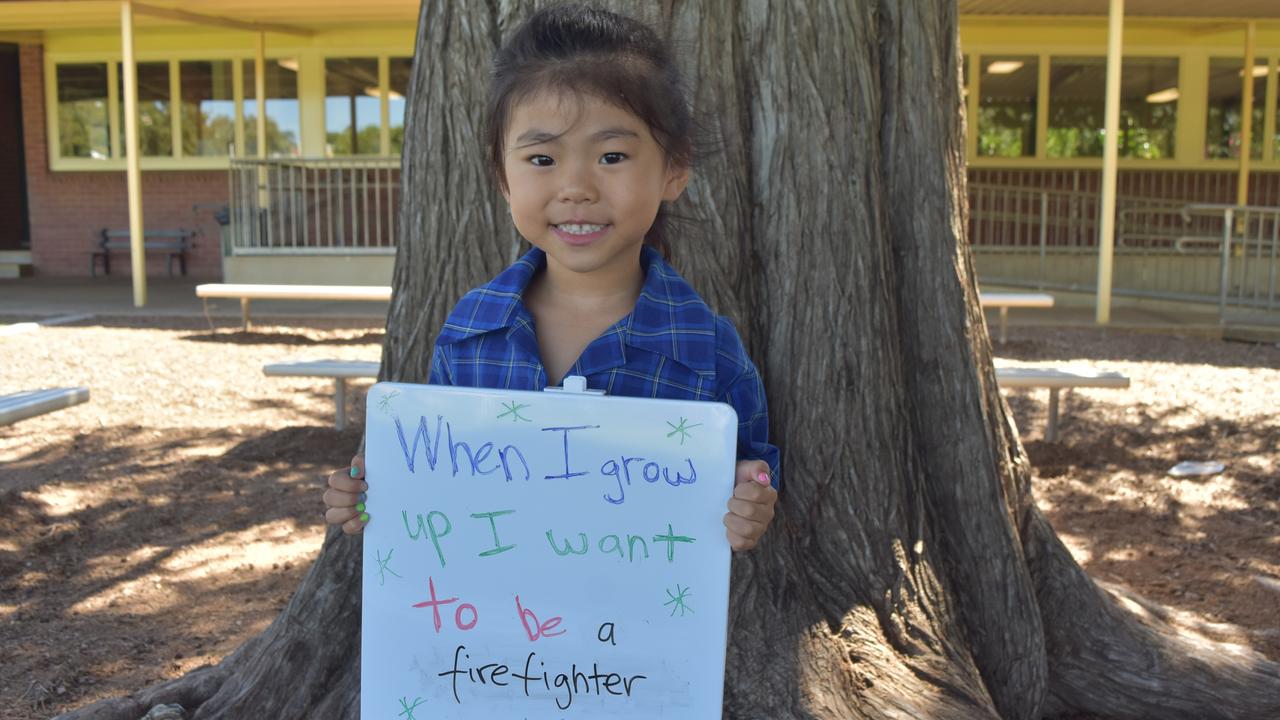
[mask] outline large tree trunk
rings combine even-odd
[[[764,374],[773,416],[772,432],[784,455],[784,492],[774,526],[758,550],[734,557],[725,713],[731,718],[1033,718],[1082,711],[1110,718],[1280,718],[1280,667],[1252,653],[1178,636],[1151,616],[1140,618],[1083,573],[1033,504],[1029,464],[996,387],[966,239],[965,183],[955,6],[935,0],[769,2],[667,0],[653,5],[651,17],[676,39],[713,141],[681,208],[692,229],[676,243],[677,264],[718,310],[735,318]],[[485,64],[499,39],[519,18],[507,3],[426,0],[421,13],[403,164],[403,222],[381,375],[390,380],[423,381],[435,331],[457,296],[507,265],[520,247],[503,204],[484,174],[478,142]],[[156,702],[180,702],[198,718],[353,717],[358,690],[359,541],[331,532],[313,569],[276,623],[219,665],[126,698],[100,703],[65,717],[135,718]]]

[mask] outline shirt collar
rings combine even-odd
[[[714,348],[715,316],[696,292],[652,247],[644,245],[641,252],[641,264],[645,274],[645,280],[633,311],[591,343],[583,353],[576,368],[580,372],[589,374],[626,364],[624,345],[660,354],[698,372],[715,371],[714,352],[706,352],[707,342],[688,343],[693,336],[708,340]],[[546,265],[545,252],[535,247],[487,283],[469,292],[457,305],[446,320],[436,341],[443,346],[482,334],[505,329],[508,339],[532,329],[532,318],[521,299],[532,277]]]

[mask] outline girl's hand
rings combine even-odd
[[[369,519],[364,506],[365,496],[368,486],[364,479],[364,464],[362,456],[358,455],[352,458],[350,467],[334,471],[328,478],[328,489],[324,492],[323,499],[326,506],[325,519],[329,524],[340,524],[346,534],[361,534]]]
[[[740,551],[753,549],[767,529],[773,517],[777,494],[770,484],[770,468],[766,462],[759,460],[744,460],[737,463],[735,471],[735,486],[733,496],[728,503],[728,513],[723,517],[728,539],[733,550]]]

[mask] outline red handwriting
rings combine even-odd
[[[442,627],[442,620],[439,606],[446,605],[459,601],[457,597],[438,599],[432,576],[428,578],[430,599],[413,605],[416,608],[430,607],[432,611],[435,630],[438,634]],[[469,603],[460,603],[455,610],[454,617],[455,626],[460,630],[466,631],[474,628],[478,621],[478,612],[475,606]],[[464,621],[463,617],[466,612],[470,612],[470,622]]]
[[[564,634],[566,630],[552,631],[560,625],[562,618],[557,616],[540,623],[535,613],[522,605],[518,594],[515,598],[517,610],[526,635],[531,642],[536,641],[542,637],[552,637]]]

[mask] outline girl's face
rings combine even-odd
[[[547,92],[532,95],[512,109],[505,134],[505,196],[509,202],[515,226],[522,236],[547,253],[549,268],[583,276],[609,277],[616,273],[634,272],[638,267],[639,250],[663,200],[677,200],[689,180],[688,168],[670,167],[664,152],[642,120],[625,110],[590,96]]]

